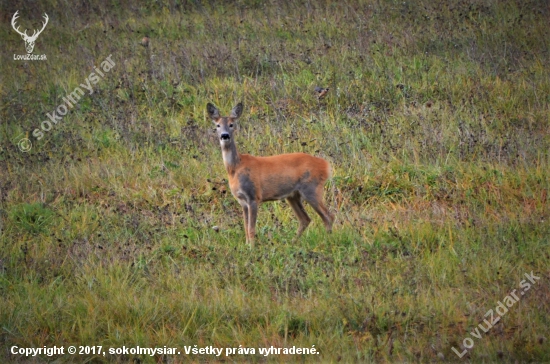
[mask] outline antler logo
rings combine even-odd
[[[11,22],[12,26],[17,33],[21,35],[25,43],[25,47],[28,54],[32,53],[34,48],[36,39],[41,33],[47,25],[49,19],[46,13],[44,13],[44,17],[45,21],[41,30],[39,31],[34,30],[33,36],[29,36],[26,34],[27,30],[23,32],[19,31],[19,27],[16,27],[16,20],[18,17],[18,10],[14,15]]]

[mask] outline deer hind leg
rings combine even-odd
[[[287,198],[287,202],[288,201],[299,221],[299,227],[295,238],[295,242],[299,238],[310,223],[312,219],[308,215],[303,206],[301,202],[301,195],[297,193],[293,195],[288,197]]]
[[[328,232],[332,232],[332,227],[334,220],[334,216],[330,212],[323,202],[323,184],[319,184],[314,190],[307,190],[302,192],[303,197],[319,215],[322,219],[324,223],[325,227]]]

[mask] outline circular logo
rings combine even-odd
[[[31,141],[27,138],[23,138],[18,142],[18,146],[21,151],[27,153],[25,152],[29,152],[32,147],[32,145]]]

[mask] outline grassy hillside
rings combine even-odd
[[[98,1],[88,4],[48,0],[37,3],[1,0],[0,129],[0,361],[5,362],[198,362],[468,362],[550,362],[550,200],[550,9],[546,0],[414,1],[159,1],[138,5],[125,1]],[[246,246],[240,207],[230,193],[218,143],[205,110],[210,101],[226,114],[240,100],[246,105],[236,137],[239,150],[259,156],[302,151],[328,159],[334,176],[325,195],[336,217],[333,234],[327,235],[318,216],[306,207],[314,221],[298,242],[291,242],[299,225],[285,201],[261,205],[254,250]],[[178,348],[180,355],[93,354],[26,357],[9,353],[15,347],[85,346]],[[48,56],[46,61],[14,61],[14,55],[26,54],[23,41],[9,25],[17,9],[21,28],[38,29],[45,11],[50,21],[36,42],[33,54]],[[255,349],[255,354],[186,355],[185,346]],[[315,348],[320,355],[260,355],[259,348]],[[318,101],[314,87],[330,87],[327,97]],[[109,71],[103,63],[110,55],[113,62]]]

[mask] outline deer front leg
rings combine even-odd
[[[257,219],[258,205],[255,201],[251,201],[248,206],[248,241],[252,249],[254,246],[255,231],[255,227]]]
[[[249,213],[248,206],[246,205],[242,205],[243,212],[244,226],[246,241],[248,244],[249,242]]]

